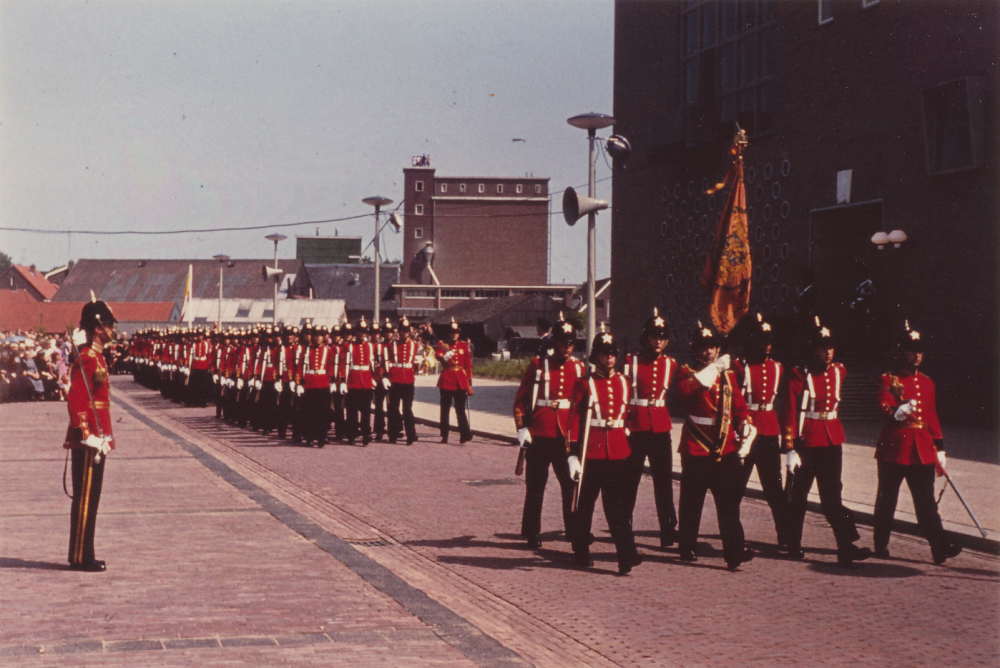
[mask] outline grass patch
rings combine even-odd
[[[523,376],[530,362],[530,358],[523,359],[503,360],[489,360],[477,361],[473,367],[473,378],[487,378],[499,380],[508,380],[519,381]]]

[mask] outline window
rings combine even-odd
[[[984,164],[983,147],[987,144],[984,131],[985,115],[983,104],[984,94],[984,76],[971,76],[933,86],[922,91],[925,141],[928,174],[940,174],[979,168]]]
[[[510,290],[504,289],[476,289],[474,293],[475,298],[498,298],[510,296]]]
[[[193,321],[194,323],[199,324],[203,324],[208,322],[208,317],[195,317]]]
[[[471,298],[471,291],[467,289],[441,289],[441,298]]]
[[[440,189],[441,193],[447,193],[448,191],[448,184],[444,183],[443,182]]]
[[[462,183],[460,184],[459,185],[459,192],[461,193],[465,193],[466,191],[466,184]]]
[[[523,192],[523,185],[521,184],[517,184],[516,187],[516,193],[518,194],[522,194]]]
[[[478,193],[480,193],[481,194],[485,192],[485,184],[478,184]]]
[[[681,90],[685,103],[692,111],[691,118],[714,118],[719,136],[731,137],[735,121],[751,135],[772,129],[772,109],[775,92],[775,60],[776,0],[694,0],[684,5],[681,41],[683,85]]]
[[[434,298],[436,295],[434,290],[418,289],[409,289],[404,291],[406,297],[413,298]]]
[[[534,192],[536,195],[541,194],[542,190],[542,186],[540,184],[536,184],[534,187]]]
[[[273,319],[274,313],[273,309],[266,309],[263,311],[262,318],[265,319]]]
[[[414,238],[417,239],[422,239],[423,237],[423,229],[421,228],[414,228]]]
[[[833,0],[817,0],[818,16],[818,25],[823,25],[833,20]]]
[[[422,192],[424,189],[424,185],[423,181],[416,181],[415,184],[415,191],[418,192]]]
[[[237,310],[236,317],[239,318],[246,318],[250,316],[251,302],[240,302]]]
[[[503,194],[504,190],[503,184],[497,184],[496,188],[497,194]]]
[[[423,215],[424,213],[424,206],[421,204],[416,204],[415,207],[415,215]]]

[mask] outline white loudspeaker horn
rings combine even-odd
[[[396,233],[399,233],[403,225],[403,221],[401,216],[397,212],[393,212],[388,219],[389,224],[391,225]]]
[[[262,268],[262,276],[265,280],[269,280],[276,277],[280,276],[283,272],[283,270],[265,265]]]
[[[587,197],[578,195],[572,187],[568,187],[564,192],[562,209],[564,217],[568,225],[572,226],[581,217],[593,211],[602,210],[607,209],[609,205],[607,201]]]

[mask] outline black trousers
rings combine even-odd
[[[303,395],[300,399],[301,407],[299,413],[300,421],[300,436],[308,441],[314,441],[320,444],[325,444],[329,423],[330,392],[326,386],[321,388],[305,389]]]
[[[186,405],[206,405],[209,403],[213,388],[211,373],[208,369],[193,369],[187,379],[187,383],[184,387],[184,400]]]
[[[874,514],[874,544],[876,549],[887,548],[891,533],[901,483],[905,479],[910,490],[919,527],[935,554],[947,547],[949,540],[943,527],[934,496],[935,468],[933,464],[904,465],[893,462],[877,461],[878,485]]]
[[[842,503],[842,446],[804,447],[797,449],[802,463],[794,478],[790,508],[790,519],[788,537],[790,545],[800,546],[804,520],[807,507],[808,495],[815,480],[817,485],[823,513],[833,530],[838,547],[842,549],[859,539],[853,515]]]
[[[595,460],[587,459],[576,512],[570,515],[569,533],[574,551],[579,554],[589,552],[589,539],[597,497],[601,496],[604,512],[620,563],[625,562],[636,552],[634,537],[630,523],[628,500],[629,469],[627,459],[617,460]]]
[[[94,541],[97,513],[101,494],[105,461],[106,457],[102,456],[99,464],[94,462],[95,449],[87,447],[71,450],[73,495],[71,510],[71,523],[68,558],[70,564],[86,563],[95,560]]]
[[[346,395],[340,394],[339,389],[339,382],[337,391],[332,394],[331,401],[331,407],[332,413],[330,419],[334,429],[334,434],[337,439],[344,439],[346,435],[345,412]]]
[[[373,429],[375,436],[379,438],[386,432],[386,412],[385,407],[387,396],[387,391],[381,383],[381,381],[377,380],[375,389],[373,391],[373,400],[374,404],[373,413]]]
[[[346,397],[347,421],[347,438],[353,440],[360,434],[365,444],[371,441],[371,407],[374,391],[370,389],[348,389]]]
[[[661,536],[665,537],[671,535],[677,525],[677,517],[673,497],[672,472],[672,444],[670,432],[640,432],[632,431],[628,438],[631,453],[628,459],[628,502],[630,523],[633,516],[638,490],[641,480],[645,462],[648,457],[653,482],[654,496]]]
[[[388,435],[391,442],[396,442],[405,430],[407,441],[411,442],[416,438],[415,421],[412,409],[414,397],[414,384],[393,383],[390,388],[388,394]]]
[[[732,452],[716,462],[712,456],[699,457],[684,453],[682,457],[682,471],[680,488],[678,546],[681,551],[695,551],[706,493],[710,489],[716,506],[718,524],[723,544],[724,557],[727,563],[738,562],[744,549],[744,532],[740,517],[740,504],[742,497],[742,468],[738,453]]]
[[[570,477],[565,441],[561,438],[536,437],[527,447],[525,454],[525,474],[526,492],[522,517],[521,534],[526,537],[538,536],[541,531],[541,518],[545,490],[547,483],[550,464],[560,487],[564,528],[568,538],[570,531],[570,518],[575,484]]]
[[[450,407],[454,404],[459,428],[460,437],[464,442],[472,438],[471,429],[466,411],[467,391],[460,389],[451,391],[451,390],[440,389],[440,431],[442,439],[447,439],[449,434]]]
[[[771,511],[779,544],[786,544],[789,518],[789,507],[787,495],[782,487],[781,468],[782,464],[779,436],[758,436],[754,441],[749,455],[744,462],[743,481],[741,495],[745,494],[746,486],[755,466],[756,467],[763,493]]]
[[[259,419],[258,426],[266,433],[277,429],[279,417],[279,395],[275,390],[274,385],[274,381],[263,381],[261,390],[258,392],[256,411],[255,412]]]
[[[298,398],[294,392],[292,391],[288,382],[283,382],[282,392],[279,395],[276,427],[279,437],[284,438],[287,436],[287,429],[289,424],[293,424],[293,436],[296,432],[294,425],[296,416],[295,409],[295,405]]]

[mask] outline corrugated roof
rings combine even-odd
[[[277,322],[289,325],[300,325],[310,319],[314,324],[330,326],[340,324],[345,318],[345,305],[343,300],[297,299],[279,299],[277,305]],[[222,303],[222,322],[226,325],[234,325],[272,322],[273,295],[271,299],[259,300],[224,299]],[[219,299],[193,299],[191,305],[192,313],[191,317],[195,324],[215,324],[219,317]]]
[[[355,264],[313,265],[304,265],[304,279],[312,286],[315,299],[337,299],[344,300],[348,311],[372,311],[374,299],[374,264]],[[380,276],[380,289],[382,293],[380,310],[391,312],[399,308],[391,285],[400,281],[400,264],[382,264]]]
[[[13,302],[3,303],[0,312],[0,330],[5,331],[20,330],[29,330],[43,328],[48,332],[64,331],[68,328],[78,326],[82,307],[87,302]],[[175,304],[171,302],[163,302],[157,303],[145,302],[143,303],[108,303],[116,319],[121,322],[168,322],[175,310]]]
[[[122,302],[160,302],[171,301],[179,305],[183,300],[189,264],[193,266],[193,298],[218,298],[219,263],[214,260],[95,260],[81,259],[72,269],[53,300],[60,302],[89,300],[91,289],[100,300]],[[224,298],[257,299],[271,298],[273,289],[272,283],[262,278],[262,265],[273,266],[273,260],[253,259],[234,259],[225,264],[223,276]],[[301,269],[301,260],[279,260],[279,266],[285,273],[282,278],[282,291]]]
[[[45,300],[51,300],[58,291],[58,286],[50,282],[46,279],[41,271],[36,270],[32,273],[31,267],[21,265],[13,264],[8,271],[15,272],[19,274],[23,279],[27,283]]]

